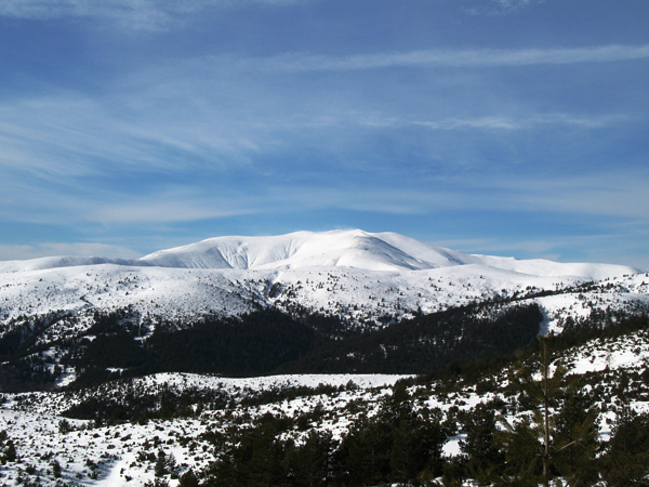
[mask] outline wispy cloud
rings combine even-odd
[[[490,175],[484,171],[477,177],[454,182],[463,186],[466,195],[472,194],[469,205],[476,210],[483,203],[493,210],[549,212],[561,214],[586,215],[608,217],[620,217],[633,220],[644,225],[649,224],[649,195],[645,189],[649,184],[649,173],[642,169],[619,168],[613,171],[597,170],[589,174],[569,175],[503,176],[499,174]]]
[[[224,8],[251,3],[260,3],[278,5],[287,5],[303,2],[307,0],[195,0],[187,1],[165,0],[13,0],[3,0],[0,4],[0,16],[24,19],[54,19],[66,17],[89,18],[117,25],[124,28],[136,30],[154,30],[165,29],[182,23],[185,17],[208,8],[219,7]]]
[[[471,253],[492,253],[516,255],[523,253],[527,253],[539,255],[546,255],[550,253],[559,246],[565,244],[565,240],[559,241],[558,239],[552,241],[542,240],[518,239],[514,241],[506,241],[493,237],[488,238],[460,238],[444,240],[438,240],[430,243],[434,245],[463,251]]]
[[[43,243],[31,245],[0,245],[0,260],[24,260],[50,256],[66,256],[70,255],[75,256],[116,258],[129,259],[140,257],[142,254],[127,247],[93,242],[63,243],[43,242]]]
[[[471,6],[465,5],[463,7],[466,12],[472,15],[504,15],[519,11],[526,8],[543,3],[546,0],[480,0],[478,2],[472,1],[467,3],[473,4]]]
[[[193,95],[179,94],[176,103],[163,105],[148,90],[135,90],[131,96],[141,104],[137,111],[117,116],[109,107],[128,104],[121,92],[102,100],[87,100],[74,93],[0,106],[0,163],[1,217],[9,221],[48,222],[165,223],[205,220],[248,214],[334,207],[364,211],[416,214],[438,210],[490,208],[496,210],[518,208],[641,217],[649,203],[644,195],[649,179],[641,174],[586,179],[489,176],[480,148],[469,148],[475,141],[465,139],[467,132],[483,131],[488,138],[528,129],[531,137],[540,126],[599,128],[627,122],[628,116],[549,113],[516,117],[501,115],[423,120],[406,113],[348,110],[343,103],[329,107],[309,106],[312,94],[291,94],[294,103],[299,99],[305,112],[277,111],[273,105],[262,109],[257,99],[222,108],[199,81]],[[459,165],[463,157],[470,159],[474,170],[473,179],[450,181],[434,178],[424,185],[406,177],[410,171],[375,147],[376,141],[393,132],[409,136],[415,127],[436,131],[456,131],[461,148],[446,140],[434,144],[439,168]],[[326,166],[317,167],[308,161],[310,152],[327,159]],[[206,112],[170,109],[165,107],[204,107]],[[427,159],[412,168],[413,174],[431,164]],[[465,157],[457,151],[474,151]]]
[[[337,71],[375,69],[402,67],[441,68],[484,68],[541,65],[557,65],[581,63],[595,63],[645,59],[649,59],[649,45],[608,45],[604,46],[581,48],[517,49],[504,49],[446,50],[440,49],[403,52],[385,52],[372,54],[345,56],[340,57],[297,53],[257,59],[252,58],[240,59],[238,65],[285,71]]]
[[[498,130],[517,130],[535,128],[552,125],[560,125],[581,127],[589,129],[602,128],[632,120],[629,115],[612,115],[596,116],[559,113],[552,114],[538,114],[526,117],[517,118],[501,116],[496,116],[467,119],[449,119],[437,121],[412,121],[407,123],[414,125],[436,130],[475,129]]]
[[[158,195],[150,195],[145,199],[133,196],[123,201],[110,201],[94,207],[85,216],[90,221],[97,221],[121,224],[145,223],[150,224],[187,222],[263,213],[264,205],[256,198],[243,192],[227,196],[217,195],[196,195],[202,190],[195,186],[190,190],[163,191]]]
[[[646,171],[620,169],[614,172],[599,171],[586,176],[554,175],[505,175],[499,172],[491,175],[485,171],[451,177],[440,176],[420,184],[405,185],[397,181],[392,184],[390,180],[368,187],[362,180],[344,182],[334,185],[302,185],[296,187],[278,182],[268,189],[267,197],[273,202],[271,211],[284,211],[293,207],[304,209],[335,208],[392,214],[431,215],[455,211],[465,211],[526,212],[593,217],[619,218],[623,221],[632,221],[632,228],[645,227],[649,222],[649,196],[644,189],[649,185],[649,175]]]
[[[432,241],[433,245],[464,251],[470,253],[479,254],[509,256],[516,256],[521,259],[545,259],[554,261],[573,262],[596,262],[634,266],[639,269],[649,269],[649,261],[644,255],[634,255],[635,251],[633,241],[635,236],[633,232],[626,233],[617,231],[613,228],[606,232],[577,235],[572,234],[555,235],[550,239],[544,236],[534,239],[500,235],[486,238],[456,238]]]

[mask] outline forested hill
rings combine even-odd
[[[352,230],[317,233],[303,232],[272,237],[218,237],[178,248],[165,250],[131,261],[76,257],[53,257],[26,261],[0,262],[0,336],[24,324],[63,315],[77,318],[76,330],[92,325],[95,312],[105,314],[127,309],[140,316],[140,321],[172,321],[190,326],[201,322],[202,316],[235,317],[262,309],[274,308],[294,316],[322,315],[338,319],[349,329],[368,331],[392,322],[479,302],[527,298],[539,305],[548,318],[548,327],[559,329],[562,320],[587,316],[593,307],[619,309],[646,305],[649,301],[649,275],[627,266],[585,263],[562,263],[468,254],[434,246],[392,233],[374,233]],[[66,323],[60,320],[49,328],[53,339],[64,338],[71,331],[60,327]]]
[[[139,376],[161,372],[214,373],[232,377],[265,375],[280,373],[377,373],[412,374],[446,367],[450,362],[463,363],[474,359],[510,353],[531,343],[539,332],[544,317],[537,305],[518,305],[484,304],[459,307],[390,324],[375,331],[350,333],[342,322],[331,317],[313,316],[297,319],[277,310],[260,310],[234,318],[208,316],[190,328],[171,321],[159,322],[148,334],[148,325],[127,310],[107,314],[95,313],[92,325],[84,333],[50,343],[45,350],[37,338],[47,333],[48,326],[43,323],[0,338],[3,390],[50,387],[66,377],[72,378],[75,387],[97,384],[114,378]],[[60,355],[44,354],[54,346],[60,351]]]
[[[416,373],[472,358],[504,353],[526,344],[538,333],[559,333],[598,314],[641,313],[649,308],[649,274],[624,266],[581,263],[573,264],[468,254],[427,244],[395,234],[352,230],[319,233],[303,232],[273,237],[220,237],[159,252],[131,261],[76,257],[60,257],[0,263],[0,384],[5,390],[51,388],[164,371],[210,372],[235,376],[292,372],[383,372]]]
[[[0,458],[4,484],[15,486],[131,485],[135,487],[218,486],[347,487],[369,485],[428,485],[432,486],[573,485],[600,487],[645,485],[649,474],[649,319],[646,315],[601,313],[570,326],[564,333],[534,340],[508,354],[459,363],[415,376],[367,375],[287,375],[237,379],[184,373],[166,373],[115,380],[94,386],[57,391],[16,394],[3,393],[0,408]],[[468,311],[460,309],[411,323],[423,333]],[[534,308],[519,308],[492,322],[498,326],[510,326],[507,320],[536,315]],[[114,326],[107,317],[94,332],[107,334]]]

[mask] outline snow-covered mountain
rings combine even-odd
[[[398,272],[418,270],[425,270],[474,264],[535,276],[559,276],[599,279],[637,273],[637,269],[631,267],[600,264],[563,264],[545,260],[526,260],[480,255],[472,255],[432,245],[394,233],[370,233],[359,230],[321,232],[299,232],[278,236],[248,237],[217,237],[180,247],[158,251],[135,260],[131,260],[73,256],[49,257],[24,261],[14,261],[0,262],[0,273],[42,270],[63,267],[94,266],[104,264],[138,267],[148,266],[189,269],[287,270],[320,267],[346,267],[374,271],[391,271]]]
[[[243,316],[217,329],[227,348],[247,325],[244,313],[261,309],[269,316],[318,314],[338,317],[346,327],[371,332],[331,338],[325,345],[342,344],[340,349],[298,349],[304,343],[279,333],[305,330],[289,319],[255,341],[272,350],[265,359],[297,350],[318,360],[358,363],[378,350],[380,361],[395,361],[399,347],[416,351],[411,342],[435,351],[451,347],[483,325],[529,313],[532,335],[543,316],[542,331],[562,329],[567,323],[602,312],[604,317],[590,323],[616,322],[622,309],[628,316],[649,309],[649,275],[631,267],[596,264],[571,264],[467,254],[433,246],[393,233],[372,234],[357,230],[321,233],[301,232],[277,237],[220,237],[126,261],[100,258],[58,257],[0,263],[0,458],[7,462],[1,475],[7,485],[22,485],[32,478],[44,485],[153,485],[169,477],[170,486],[191,469],[202,476],[223,452],[225,435],[273,419],[291,425],[281,436],[301,443],[313,433],[331,433],[336,441],[348,434],[353,425],[376,417],[389,400],[397,375],[300,375],[231,379],[213,375],[186,374],[186,369],[145,368],[168,357],[172,346],[181,365],[189,342],[211,360],[230,360],[235,354],[258,354],[260,348],[247,348],[250,332],[230,356],[198,340],[215,336],[199,331],[205,315],[220,317]],[[639,411],[648,409],[646,381],[637,379],[647,372],[649,335],[645,324],[613,338],[588,338],[556,356],[593,396],[599,409],[599,436],[607,441],[624,402]],[[468,433],[456,411],[475,412],[480,404],[499,405],[501,415],[513,422],[526,413],[509,390],[513,364],[476,379],[435,380],[409,386],[408,392],[418,400],[406,402],[454,426],[443,440],[445,457],[457,456]],[[461,324],[461,329],[428,334],[426,323]],[[176,466],[167,473],[157,471],[160,452],[173,457]],[[184,326],[192,329],[166,331],[171,341],[155,341],[157,326]],[[400,319],[448,309],[448,317],[425,316],[389,326]],[[55,386],[64,387],[76,380],[68,391],[43,391]],[[405,335],[401,345],[395,345],[394,333]],[[471,303],[487,303],[457,310],[452,307]],[[492,333],[497,341],[506,341],[505,333]],[[327,341],[326,330],[318,329],[319,340]],[[473,342],[484,346],[483,334]],[[407,326],[417,330],[408,339]],[[512,331],[522,323],[513,318]]]
[[[209,313],[223,316],[238,315],[252,309],[273,307],[341,317],[360,327],[377,322],[377,318],[388,315],[397,319],[418,312],[428,313],[471,302],[537,294],[541,291],[567,291],[537,299],[553,323],[568,313],[573,315],[588,314],[593,302],[606,306],[631,302],[644,305],[648,300],[648,279],[636,269],[624,266],[600,264],[574,264],[467,254],[434,246],[394,233],[369,233],[358,230],[319,233],[302,232],[270,237],[218,237],[181,247],[161,251],[130,261],[100,258],[56,257],[0,263],[0,322],[6,326],[20,316],[40,316],[61,310],[84,318],[95,311],[109,311],[128,307],[144,316],[193,318]],[[593,281],[589,289],[572,292],[574,286]],[[589,293],[598,295],[594,301]]]
[[[225,269],[296,269],[318,267],[347,267],[378,271],[422,270],[471,263],[478,258],[458,252],[431,246],[403,236],[391,233],[372,234],[358,230],[320,233],[299,232],[281,236],[267,237],[220,237],[173,249],[160,251],[141,258],[139,262],[165,267]]]

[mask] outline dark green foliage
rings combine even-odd
[[[468,305],[395,323],[383,329],[349,338],[345,340],[326,344],[295,362],[282,365],[277,372],[382,373],[421,373],[427,370],[446,368],[453,360],[460,365],[481,358],[501,356],[531,343],[538,333],[543,317],[538,306],[533,304],[526,306],[518,306],[499,311],[491,310],[496,316],[492,318],[482,318],[479,314],[485,311],[483,305]]]
[[[340,386],[338,387],[326,384],[320,384],[315,387],[303,386],[277,387],[253,393],[241,399],[239,403],[241,407],[247,407],[292,400],[298,397],[303,397],[332,394],[346,390],[351,387],[353,388],[353,385]]]
[[[287,467],[287,475],[293,479],[293,484],[306,487],[313,487],[326,484],[334,478],[336,466],[335,449],[338,444],[334,442],[330,433],[318,433],[311,431],[304,442],[297,448],[292,442],[288,442],[285,460]]]
[[[68,331],[54,341],[48,338],[54,325],[65,320],[67,330],[75,330],[76,317],[64,312],[54,312],[45,316],[14,318],[0,333],[0,387],[7,392],[51,388],[65,366],[75,367],[77,375],[76,387],[87,387],[111,380],[165,371],[181,371],[246,376],[282,373],[356,372],[417,373],[446,370],[448,381],[454,381],[453,373],[461,373],[465,380],[477,381],[486,371],[485,367],[502,367],[504,354],[524,353],[536,334],[542,317],[537,305],[523,305],[521,300],[532,295],[551,294],[530,289],[529,296],[519,293],[509,298],[457,307],[399,322],[389,315],[382,322],[390,325],[381,330],[363,333],[354,332],[343,319],[308,313],[305,309],[288,305],[286,314],[274,309],[261,309],[238,318],[211,315],[191,321],[164,321],[153,323],[129,307],[109,313],[94,313],[91,328],[79,335]],[[593,309],[589,318],[565,320],[563,333],[548,339],[552,348],[557,351],[592,338],[612,338],[628,332],[649,327],[648,315],[619,311]],[[53,346],[65,352],[58,365],[45,351]],[[571,292],[587,292],[590,284],[574,287]],[[454,368],[446,368],[454,360]],[[476,367],[476,359],[483,361]]]
[[[181,475],[179,480],[178,487],[199,487],[199,482],[198,478],[191,468],[190,470]]]
[[[86,390],[85,399],[65,411],[63,415],[70,418],[83,419],[93,419],[110,423],[125,421],[143,422],[152,419],[168,419],[180,417],[191,417],[195,415],[195,407],[209,405],[215,409],[223,409],[229,399],[226,393],[221,390],[198,389],[189,387],[180,392],[175,391],[166,385],[161,385],[156,391],[148,390],[141,384],[136,384],[132,379],[118,381]]]
[[[280,373],[364,372],[369,373],[420,373],[425,370],[439,370],[430,376],[453,382],[459,373],[466,380],[477,381],[486,371],[506,364],[505,354],[524,354],[537,333],[542,317],[537,305],[501,307],[502,303],[483,303],[464,306],[399,322],[377,331],[354,335],[345,331],[345,324],[338,319],[303,313],[297,319],[273,309],[259,310],[238,318],[204,317],[200,323],[161,322],[154,325],[129,309],[120,310],[107,314],[96,313],[91,328],[82,336],[64,339],[59,345],[68,351],[62,359],[62,366],[75,366],[77,373],[76,387],[87,387],[111,380],[165,371],[179,371],[224,374],[230,376],[249,376]],[[6,389],[41,388],[53,382],[61,369],[45,362],[50,359],[33,346],[35,339],[57,321],[71,317],[60,314],[30,322],[19,324],[0,338],[0,349],[5,351],[7,360],[0,368],[0,381]],[[593,312],[591,319],[573,323],[560,336],[548,338],[553,349],[559,350],[586,338],[611,336],[649,326],[647,315],[625,317],[621,314]]]
[[[8,437],[6,430],[2,430],[0,433],[0,463],[4,465],[8,462],[12,462],[16,461],[16,451],[15,446],[12,439]]]
[[[134,340],[141,332],[140,326],[135,323],[140,321],[139,315],[135,315],[127,309],[123,309],[106,314],[95,312],[93,319],[93,324],[81,337],[69,344],[68,351],[63,361],[75,367],[78,376],[75,382],[75,387],[87,387],[121,377],[121,372],[110,372],[106,369],[129,369],[131,374],[145,371],[150,357],[139,341]]]
[[[170,484],[167,480],[159,478],[156,478],[153,482],[149,481],[144,484],[144,487],[169,487]]]
[[[514,307],[497,313],[495,318],[477,318],[484,310],[480,305],[470,305],[396,323],[382,330],[354,336],[344,331],[344,324],[335,318],[309,315],[297,319],[273,309],[259,310],[237,318],[206,316],[198,324],[162,322],[157,324],[153,333],[144,340],[136,339],[153,325],[149,323],[141,324],[142,318],[126,309],[107,314],[95,313],[93,325],[84,336],[70,343],[64,362],[76,368],[78,376],[75,387],[87,387],[115,379],[166,371],[206,373],[218,373],[230,376],[252,376],[276,373],[334,372],[401,373],[417,373],[427,369],[444,368],[452,359],[462,364],[478,358],[499,356],[528,344],[537,333],[542,317],[537,305]],[[345,335],[345,339],[333,340],[329,337]]]
[[[539,429],[538,420],[534,421],[527,417],[508,428],[504,434],[497,434],[499,438],[499,444],[505,454],[505,462],[502,466],[502,475],[496,478],[496,483],[500,485],[525,486],[536,487],[548,479],[544,477],[544,459],[542,455],[543,444],[539,440],[543,433]]]
[[[637,414],[626,407],[619,416],[606,454],[603,459],[602,475],[608,486],[614,487],[633,486],[649,486],[649,433],[649,413]]]
[[[167,462],[167,458],[165,452],[161,450],[159,450],[154,468],[154,473],[156,477],[162,477],[168,474]]]
[[[311,430],[300,443],[280,439],[283,432],[294,430],[295,425],[291,421],[266,414],[255,428],[237,432],[229,441],[226,450],[207,472],[201,486],[260,486],[269,485],[299,487],[376,485],[382,483],[406,483],[422,477],[429,478],[441,473],[443,461],[441,455],[442,447],[447,437],[447,431],[442,424],[443,416],[439,410],[415,410],[411,399],[404,387],[397,387],[393,395],[385,399],[378,415],[372,418],[359,419],[340,443],[333,440],[330,433]]]
[[[136,339],[141,330],[133,323],[140,318],[123,310],[105,315],[96,313],[94,325],[86,332],[92,339],[82,338],[72,346],[65,360],[76,368],[79,376],[75,383],[75,387],[87,387],[121,377],[130,377],[166,371],[178,372],[219,373],[231,376],[251,376],[269,374],[280,365],[297,359],[324,339],[312,329],[275,310],[265,310],[247,314],[238,318],[222,318],[215,316],[207,316],[199,323],[188,326],[163,322],[158,324],[153,334],[143,342]],[[107,372],[108,368],[125,370],[115,373]]]
[[[7,331],[3,331],[0,335],[0,357],[3,361],[32,352],[37,339],[49,328],[65,317],[67,317],[67,313],[61,312],[54,312],[44,316],[37,316],[30,318],[24,317],[19,317],[7,324]]]
[[[58,429],[60,433],[65,435],[71,431],[72,431],[72,427],[68,421],[64,419],[63,419],[59,421],[58,425]]]
[[[270,373],[283,363],[297,359],[305,351],[312,349],[317,337],[315,331],[277,311],[267,310],[244,315],[238,320],[233,318],[225,319],[206,317],[203,323],[184,330],[175,331],[158,329],[147,342],[147,348],[154,357],[153,365],[157,371],[217,372],[233,376],[244,376],[261,375]]]
[[[584,343],[590,340],[597,339],[615,338],[641,330],[649,329],[649,316],[645,313],[632,314],[626,313],[622,310],[614,311],[609,309],[605,310],[592,309],[591,315],[578,321],[568,317],[569,322],[560,334],[548,336],[548,343],[552,350],[559,351]]]
[[[555,450],[553,462],[555,468],[568,482],[571,487],[592,485],[599,479],[597,461],[595,457],[599,446],[598,439],[598,412],[594,405],[594,397],[583,393],[578,390],[569,388],[560,408],[554,416],[553,442]]]
[[[13,320],[0,330],[0,389],[7,391],[41,390],[51,388],[60,373],[60,369],[56,367],[50,367],[52,360],[43,351],[49,348],[51,344],[38,344],[38,340],[44,336],[52,326],[63,319],[69,319],[68,314],[61,312],[54,312],[47,315],[28,318],[23,316]]]
[[[290,400],[297,398],[337,393],[356,388],[355,384],[336,386],[321,384],[315,387],[300,386],[277,388],[259,391],[249,391],[242,397],[232,397],[223,388],[201,389],[183,386],[182,393],[162,383],[154,390],[149,389],[134,379],[121,379],[121,380],[84,390],[84,398],[61,414],[66,417],[80,419],[94,419],[100,422],[114,423],[120,421],[145,422],[152,419],[165,419],[194,417],[203,409],[222,410],[233,406],[236,402],[237,407],[250,407]],[[74,397],[75,393],[67,392],[68,397]]]
[[[551,374],[550,367],[552,361],[547,338],[540,338],[541,346],[535,363],[530,364],[530,368],[523,367],[510,379],[520,393],[519,404],[525,403],[532,413],[512,425],[503,418],[502,423],[505,429],[495,434],[504,453],[506,461],[498,475],[492,478],[498,479],[497,483],[507,485],[549,485],[553,478],[562,477],[571,487],[595,485],[599,478],[596,462],[598,428],[596,411],[593,398],[582,393],[574,387],[570,387],[566,380],[566,370],[558,363]],[[533,378],[533,370],[539,371],[540,379]]]
[[[232,446],[222,455],[221,459],[209,469],[204,485],[211,486],[223,486],[234,487],[243,486],[282,485],[287,474],[284,460],[287,444],[279,439],[280,434],[287,425],[268,414],[257,428],[246,430],[244,434],[238,435]]]
[[[459,443],[463,455],[464,477],[470,477],[484,482],[496,473],[501,474],[506,456],[497,446],[494,434],[496,430],[496,416],[492,405],[479,404],[470,411],[462,415],[462,431],[466,434],[466,438]]]
[[[455,391],[462,387],[473,384],[479,389],[484,390],[489,388],[489,384],[481,382],[482,378],[497,375],[500,371],[515,367],[522,362],[531,361],[540,351],[540,341],[535,339],[527,346],[518,348],[511,353],[499,356],[474,360],[461,364],[453,359],[446,367],[436,370],[429,371],[416,377],[415,383],[422,384],[439,381],[436,387],[437,392]],[[557,353],[564,351],[593,339],[614,340],[619,337],[644,330],[649,330],[649,317],[645,314],[626,316],[621,312],[614,313],[610,312],[604,313],[593,312],[591,318],[583,320],[578,324],[574,324],[572,328],[557,335],[551,335],[544,337],[550,349]],[[643,387],[632,390],[621,386],[624,380],[624,373],[619,379],[618,392],[624,390],[625,397],[631,392],[636,399],[644,393]],[[636,378],[636,385],[643,381],[649,385],[649,371],[645,371],[643,377]],[[522,408],[529,407],[529,397],[522,397],[521,404]],[[510,387],[510,393],[515,390]]]
[[[61,476],[61,468],[60,464],[57,460],[53,460],[51,464],[52,470],[52,475],[56,478],[60,478]]]

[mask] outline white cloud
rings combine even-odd
[[[509,254],[513,255],[523,253],[539,255],[549,255],[554,249],[565,244],[566,240],[553,239],[552,241],[540,240],[518,239],[511,241],[495,238],[456,238],[458,239],[438,240],[430,243],[434,245],[463,251],[473,253],[481,253],[488,254],[492,253],[501,254]]]
[[[186,222],[215,219],[264,212],[258,208],[250,208],[251,202],[249,198],[244,196],[239,198],[225,199],[217,197],[200,199],[177,195],[170,195],[165,197],[133,198],[131,202],[107,203],[97,207],[86,216],[88,220],[121,224],[143,223],[150,224]]]
[[[139,258],[142,254],[127,247],[100,243],[87,242],[71,243],[60,243],[47,242],[33,245],[0,245],[0,261],[15,260],[25,260],[51,256],[69,256],[67,255],[90,257],[99,257],[129,259]]]
[[[633,230],[626,232],[619,232],[614,227],[605,232],[582,235],[572,234],[556,235],[549,239],[541,237],[534,239],[503,235],[489,238],[454,238],[429,242],[434,245],[472,253],[491,255],[512,256],[522,259],[545,259],[557,262],[583,262],[615,264],[633,266],[639,269],[649,269],[649,260],[646,255],[634,248],[637,243],[636,234]]]
[[[450,99],[442,96],[448,88],[414,87],[413,91],[384,90],[388,97],[363,92],[364,79],[344,92],[309,84],[295,90],[265,77],[248,76],[251,67],[279,68],[290,57],[238,58],[200,57],[126,73],[93,98],[76,92],[54,92],[29,99],[8,99],[0,103],[0,213],[5,221],[53,222],[183,222],[254,213],[335,206],[359,210],[395,213],[424,213],[456,208],[531,209],[642,217],[647,205],[645,177],[629,176],[627,185],[605,174],[599,187],[583,180],[515,178],[501,169],[515,165],[504,150],[499,175],[489,178],[487,161],[471,132],[459,145],[460,131],[474,130],[503,137],[494,141],[503,145],[511,143],[510,132],[553,125],[561,132],[570,127],[601,128],[631,120],[624,114],[595,115],[565,112],[537,113],[505,98],[466,107],[464,94],[482,89],[453,90]],[[420,51],[400,54],[379,54],[363,57],[326,57],[323,68],[363,69],[380,66],[493,65],[507,63],[599,61],[649,55],[649,46],[631,47],[611,46],[591,49],[531,50]],[[404,184],[402,161],[394,160],[413,149],[443,170],[470,161],[476,171],[472,180],[455,181],[451,188],[432,180],[430,189],[418,190],[409,178]],[[403,135],[405,150],[398,146],[391,154],[376,148],[377,135],[391,143]],[[293,65],[320,68],[314,56],[295,55]],[[411,129],[415,126],[441,131],[459,131],[458,139]],[[328,168],[309,166],[310,153],[327,159]],[[279,155],[299,159],[300,167],[286,169]],[[169,187],[178,178],[191,189],[183,193]],[[268,190],[268,194],[248,194],[248,182]],[[344,179],[361,176],[353,188]],[[117,176],[133,180],[126,186]],[[233,191],[222,194],[229,184]],[[531,167],[526,174],[538,173]]]
[[[608,45],[604,46],[581,48],[517,49],[433,50],[422,50],[406,52],[380,53],[339,57],[307,54],[288,54],[265,58],[248,58],[237,61],[240,67],[260,68],[283,71],[335,71],[377,69],[401,67],[442,68],[482,68],[515,66],[552,65],[610,62],[643,59],[649,59],[649,45]]]
[[[68,17],[92,18],[104,22],[112,23],[128,29],[139,30],[155,30],[164,29],[182,22],[185,16],[199,12],[204,9],[214,7],[229,7],[247,3],[261,3],[279,5],[287,5],[301,2],[307,0],[3,0],[0,4],[0,16],[24,19],[54,19]]]
[[[594,171],[590,174],[580,175],[559,174],[547,176],[521,176],[483,173],[473,179],[461,181],[466,195],[471,193],[471,208],[478,209],[482,203],[485,208],[518,211],[553,212],[577,215],[577,214],[626,218],[635,220],[637,224],[649,224],[649,194],[646,190],[649,185],[649,173],[645,170],[620,168],[613,171]]]
[[[545,0],[478,0],[477,6],[475,1],[469,2],[474,5],[468,6],[464,6],[464,10],[471,15],[503,15],[512,13],[534,5],[544,3]]]
[[[590,129],[601,128],[628,121],[632,118],[625,115],[609,115],[599,116],[579,115],[563,113],[552,113],[548,114],[539,114],[521,118],[517,118],[502,116],[495,116],[467,119],[449,119],[437,121],[415,121],[401,124],[401,125],[412,124],[436,130],[475,129],[498,130],[516,130],[534,128],[545,125],[560,125],[581,127]]]

